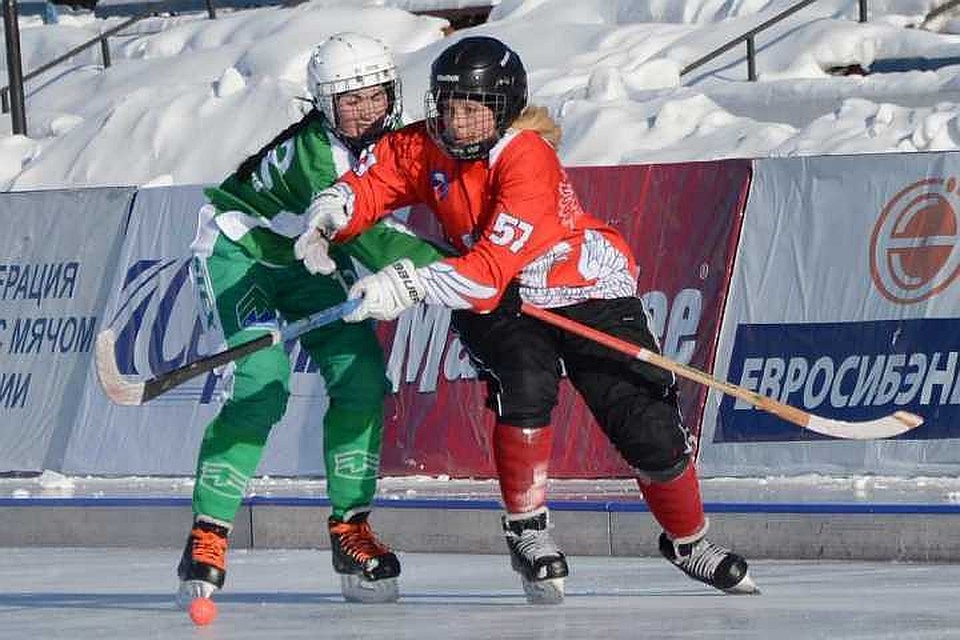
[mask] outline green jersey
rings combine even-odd
[[[296,262],[292,246],[308,224],[304,212],[317,192],[332,185],[340,175],[353,168],[357,161],[355,155],[332,131],[323,117],[314,111],[280,135],[216,187],[206,188],[205,193],[212,206],[204,217],[222,233],[256,259],[268,264],[283,266]],[[401,257],[410,257],[419,267],[440,257],[436,250],[394,222],[383,222],[351,242],[331,247],[331,253],[343,252],[355,258],[373,272]],[[194,246],[194,250],[203,253],[203,247]]]

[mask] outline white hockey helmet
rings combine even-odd
[[[352,32],[344,32],[333,35],[314,49],[307,67],[308,87],[315,105],[335,128],[339,126],[334,99],[338,94],[378,85],[385,85],[390,100],[385,126],[388,130],[400,125],[402,110],[401,87],[396,66],[388,48],[378,39]]]

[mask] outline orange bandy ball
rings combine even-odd
[[[188,612],[192,621],[198,626],[204,626],[210,624],[216,617],[218,612],[216,604],[210,598],[198,597],[193,600],[189,607]]]

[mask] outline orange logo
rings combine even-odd
[[[950,286],[960,273],[960,216],[956,207],[960,202],[959,185],[957,179],[933,178],[919,181],[904,188],[886,204],[873,231],[870,248],[871,276],[880,293],[890,301],[903,304],[912,304],[928,299]]]

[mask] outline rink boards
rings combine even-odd
[[[833,440],[801,429],[693,383],[681,382],[681,410],[690,429],[699,433],[699,469],[703,477],[805,474],[960,475],[960,181],[960,154],[948,152],[744,160],[569,169],[571,180],[586,208],[621,231],[639,258],[638,288],[665,356],[810,412],[834,419],[862,421],[905,409],[925,417],[925,425],[892,441]],[[97,332],[108,326],[117,331],[117,369],[135,379],[157,375],[216,350],[218,345],[202,332],[190,279],[187,251],[204,198],[200,185],[135,189],[123,187],[0,194],[0,316],[0,473],[52,470],[71,475],[191,476],[202,431],[218,409],[225,382],[218,373],[203,376],[140,407],[111,406],[97,385],[90,351]],[[495,474],[489,441],[493,415],[484,408],[485,388],[449,327],[448,310],[422,306],[379,328],[394,392],[388,399],[381,469],[384,474],[488,478]],[[322,381],[305,352],[290,344],[292,396],[285,417],[274,429],[258,473],[275,476],[323,476],[321,420],[327,403]],[[564,383],[554,417],[553,478],[622,477],[631,474],[600,433],[582,402]],[[407,214],[413,227],[430,234],[429,213],[417,209]]]
[[[735,548],[749,558],[960,562],[960,539],[954,534],[960,524],[960,505],[761,503],[706,503],[712,540]],[[190,501],[185,498],[0,498],[0,546],[103,547],[180,547],[191,520]],[[382,500],[377,503],[373,520],[382,538],[400,551],[450,553],[502,553],[503,543],[499,526],[500,506],[496,500],[417,500]],[[554,538],[568,554],[599,556],[657,556],[656,543],[660,531],[641,502],[551,501]],[[330,502],[322,498],[253,498],[245,500],[236,520],[232,540],[233,549],[329,549],[326,528]]]

